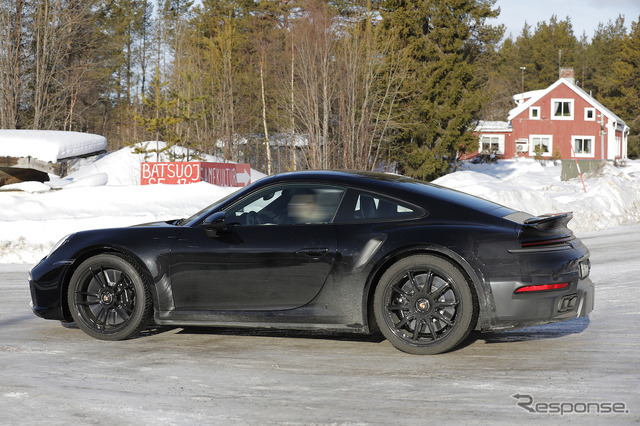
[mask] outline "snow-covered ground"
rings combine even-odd
[[[69,233],[86,229],[125,226],[153,221],[183,218],[237,189],[217,187],[206,183],[183,185],[139,185],[141,155],[132,153],[129,147],[119,151],[94,159],[77,160],[73,167],[73,173],[63,179],[54,177],[46,184],[31,182],[5,186],[0,189],[0,263],[35,263],[47,253],[57,240]],[[604,229],[627,223],[640,222],[640,161],[629,161],[627,166],[619,168],[609,165],[595,175],[585,176],[586,194],[579,179],[560,182],[560,166],[548,165],[544,166],[533,160],[518,159],[501,161],[495,164],[465,165],[462,170],[439,179],[435,183],[479,196],[513,208],[535,214],[574,211],[574,218],[570,225],[575,232],[584,232]],[[265,175],[252,171],[252,182]],[[221,161],[212,157],[205,161]]]

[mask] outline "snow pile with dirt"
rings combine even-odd
[[[190,215],[237,189],[218,187],[204,182],[187,185],[140,185],[140,164],[144,161],[156,161],[155,155],[147,158],[140,154],[134,154],[129,147],[107,155],[74,161],[71,175],[61,179],[52,175],[48,183],[29,182],[5,186],[0,189],[0,263],[34,263],[46,255],[55,242],[69,233],[87,229],[126,226],[155,221],[183,218]],[[640,222],[640,161],[629,161],[626,167],[618,168],[608,164],[599,172],[585,177],[586,194],[579,178],[561,183],[561,167],[550,164],[545,166],[531,159],[502,160],[494,164],[466,164],[461,170],[438,179],[434,183],[479,196],[515,209],[535,214],[570,211],[575,213],[570,225],[575,232],[595,231],[627,223]],[[252,182],[265,175],[252,169]],[[218,158],[207,156],[202,160],[220,162]],[[184,149],[173,154],[185,155]],[[165,156],[159,161],[169,161]]]

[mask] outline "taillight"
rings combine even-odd
[[[519,288],[515,290],[515,293],[524,293],[531,292],[546,291],[553,290],[564,289],[569,287],[569,282],[563,283],[535,285],[524,286]]]
[[[566,237],[553,239],[540,240],[536,241],[524,242],[521,243],[522,247],[529,247],[547,245],[552,245],[565,243],[571,241],[575,239],[575,237],[571,235]]]

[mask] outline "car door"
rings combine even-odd
[[[211,237],[199,227],[186,229],[177,241],[171,255],[171,282],[176,310],[279,310],[292,309],[309,303],[319,292],[331,271],[336,257],[337,243],[336,231],[332,221],[344,191],[338,187],[296,184],[273,187],[251,194],[226,210],[226,228]]]

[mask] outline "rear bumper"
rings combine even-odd
[[[578,317],[585,317],[593,310],[594,304],[595,286],[589,277],[572,283],[567,289],[543,291],[521,294],[516,294],[515,290],[524,285],[520,282],[510,281],[492,283],[491,288],[494,302],[493,317],[489,324],[482,329],[482,331],[510,329],[562,321]]]

